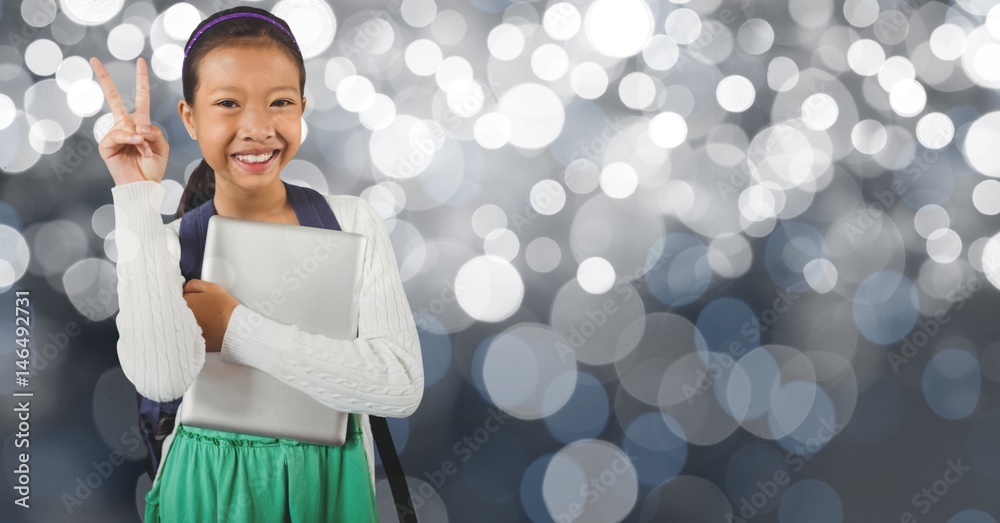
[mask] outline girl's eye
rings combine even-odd
[[[273,103],[277,103],[276,104],[280,102],[286,102],[286,104],[285,105],[281,105],[278,107],[283,107],[291,105],[294,103],[289,100],[287,100],[281,99],[283,100],[278,100]]]
[[[216,105],[220,105],[227,108],[232,108],[233,106],[223,104],[235,104],[235,102],[231,100],[224,100],[217,103]],[[294,104],[290,100],[286,100],[282,99],[283,100],[277,100],[273,103],[277,104],[281,102],[285,102],[286,103],[278,106],[280,107],[285,107]]]

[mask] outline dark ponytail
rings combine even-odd
[[[198,84],[198,67],[201,60],[211,51],[220,47],[243,48],[275,47],[285,52],[297,65],[300,75],[300,94],[304,94],[306,75],[303,56],[296,42],[286,33],[269,22],[255,18],[242,17],[229,19],[213,25],[197,37],[194,44],[189,49],[182,68],[182,82],[184,99],[190,107],[194,107],[195,95]],[[215,173],[204,157],[190,176],[182,194],[175,218],[181,218],[185,212],[189,211],[212,199],[215,193]],[[218,17],[237,12],[247,12],[260,14],[276,21],[291,33],[291,29],[285,21],[265,10],[254,7],[240,6],[215,13],[204,20],[191,32],[193,38],[202,27]],[[185,48],[191,43],[190,37]]]
[[[175,219],[182,217],[184,213],[195,208],[214,197],[215,187],[215,178],[214,171],[204,158],[194,170],[190,176],[182,194],[180,203],[174,217]]]

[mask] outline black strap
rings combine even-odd
[[[417,519],[401,464],[398,458],[387,422],[384,417],[368,415],[374,438],[377,444],[382,463],[389,481],[396,511],[400,523],[417,523]]]

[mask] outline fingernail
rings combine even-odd
[[[140,135],[136,134],[135,134],[133,135],[132,135],[131,139],[134,141],[143,139]]]
[[[143,133],[147,133],[150,132],[150,128],[148,126],[144,125],[139,125],[137,128],[139,132]]]

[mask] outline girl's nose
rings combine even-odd
[[[265,109],[248,108],[243,111],[240,129],[240,136],[260,141],[274,135],[274,129],[271,120],[271,114]]]

